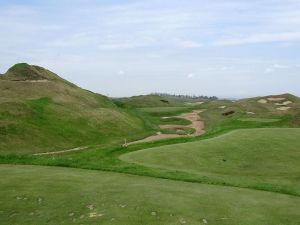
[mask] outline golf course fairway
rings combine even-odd
[[[33,166],[7,165],[0,165],[0,190],[1,206],[0,204],[1,224],[20,224],[24,225],[31,224],[101,224],[142,225],[193,224],[241,224],[245,225],[262,224],[293,224],[300,219],[299,210],[300,198],[282,194],[247,189],[190,183],[115,173],[68,168]]]
[[[300,195],[299,173],[300,171],[300,141],[300,129],[295,128],[267,128],[265,129],[246,129],[236,130],[217,137],[194,142],[169,145],[145,149],[125,154],[120,157],[124,161],[141,164],[145,166],[187,172],[200,175],[225,179],[239,186],[247,187],[247,183],[251,183],[251,188],[255,182],[258,186],[269,185],[274,185],[274,187],[268,187],[268,190],[274,189],[283,188],[296,195]]]

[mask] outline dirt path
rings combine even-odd
[[[185,137],[198,136],[204,134],[204,123],[200,118],[198,114],[202,112],[204,111],[202,110],[195,110],[189,113],[184,113],[174,117],[186,119],[192,122],[191,123],[190,125],[171,125],[173,124],[167,125],[160,125],[160,128],[164,129],[169,128],[187,128],[187,127],[195,129],[195,133],[189,135],[169,134],[161,134],[163,133],[159,132],[156,134],[140,140],[128,143],[128,145],[153,141],[164,139],[181,137]]]
[[[89,148],[86,146],[82,147],[79,147],[71,149],[58,151],[50,152],[38,153],[32,154],[36,156],[47,155],[55,155],[69,152],[73,152],[83,150]]]

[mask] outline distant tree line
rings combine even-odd
[[[199,99],[212,100],[216,100],[219,98],[216,96],[212,96],[196,95],[184,95],[176,94],[160,93],[152,93],[153,95],[157,95],[163,97],[173,97],[185,99]]]

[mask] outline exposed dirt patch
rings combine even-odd
[[[95,212],[90,212],[88,216],[91,218],[96,217],[102,217],[103,215],[104,214],[100,213],[99,214]]]
[[[186,220],[184,218],[180,218],[179,221],[180,224],[186,224]]]
[[[204,103],[205,102],[198,101],[200,102],[185,102],[186,105],[200,105]]]
[[[278,107],[280,108],[276,108],[276,109],[281,111],[285,111],[291,108],[292,107]]]
[[[71,149],[59,151],[39,153],[32,154],[37,156],[44,155],[55,155],[64,153],[71,152],[79,151],[89,148],[86,146],[82,146],[84,147],[79,147]]]
[[[50,80],[42,79],[38,80],[11,80],[15,82],[19,82],[34,83],[41,83],[50,82]]]
[[[202,110],[195,110],[189,113],[184,113],[174,117],[178,118],[182,118],[191,121],[191,125],[160,125],[160,128],[164,129],[173,128],[192,128],[196,131],[194,133],[189,135],[171,134],[162,134],[160,131],[156,134],[140,140],[128,143],[128,145],[133,144],[147,142],[159,140],[164,139],[182,137],[193,136],[197,136],[201,135],[205,132],[204,129],[204,123],[200,118],[198,114],[204,111]]]
[[[177,118],[181,118],[189,120],[192,122],[190,125],[185,126],[185,127],[189,127],[195,129],[195,133],[192,135],[197,136],[201,135],[205,132],[204,129],[204,123],[200,118],[198,114],[204,111],[202,110],[194,110],[193,112],[189,113],[184,113],[178,116],[177,117]]]
[[[265,104],[267,103],[267,100],[265,99],[261,99],[257,101],[258,103]]]
[[[275,105],[280,106],[284,106],[294,103],[291,101],[286,101],[282,103],[275,103]]]

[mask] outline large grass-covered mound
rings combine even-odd
[[[102,145],[107,144],[121,144],[124,138],[135,139],[145,136],[147,132],[144,126],[144,122],[127,110],[119,108],[109,99],[105,96],[81,89],[75,85],[64,80],[52,72],[38,66],[33,66],[24,63],[13,66],[4,75],[0,75],[0,153],[29,153],[61,150],[85,145],[96,144]]]
[[[295,225],[300,219],[299,213],[300,199],[287,195],[246,189],[189,183],[114,173],[65,168],[30,166],[0,165],[0,172],[0,197],[1,201],[0,210],[1,224],[22,225],[36,224],[43,225],[71,224],[140,225],[148,225],[199,224],[226,225],[241,224],[245,225],[262,224],[276,224]]]

